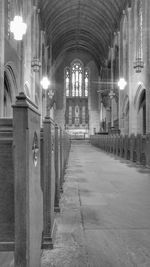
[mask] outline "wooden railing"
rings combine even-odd
[[[129,136],[126,135],[124,136],[116,134],[114,135],[91,135],[90,140],[91,140],[91,144],[105,151],[121,157],[127,160],[132,160],[130,161],[135,162],[144,166],[150,167],[150,134],[144,135],[144,136],[139,134],[135,136],[134,134],[133,134]]]

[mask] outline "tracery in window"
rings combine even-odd
[[[65,75],[65,82],[66,92],[66,96],[69,96],[69,92],[70,78],[70,73],[68,68],[66,68]]]
[[[79,62],[75,62],[72,67],[72,96],[81,97],[82,95],[82,68],[80,63]]]
[[[85,74],[85,95],[87,98],[88,94],[89,80],[89,78],[88,69],[87,71],[86,69]]]
[[[88,97],[89,76],[87,71],[86,69],[84,73],[84,68],[82,64],[78,59],[71,64],[71,68],[68,68],[68,66],[65,70],[65,81],[66,97]]]

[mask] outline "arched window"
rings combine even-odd
[[[87,69],[85,72],[85,92],[84,93],[86,98],[88,95],[89,81],[89,73]]]
[[[142,114],[141,118],[142,120],[142,134],[146,134],[146,90],[143,90],[140,97],[139,104],[139,112],[143,113]]]
[[[66,92],[66,96],[69,97],[70,93],[69,86],[70,88],[70,72],[69,68],[66,68],[65,71],[65,84]]]
[[[82,80],[82,75],[83,71],[82,68],[81,63],[77,61],[78,62],[75,62],[72,66],[72,96],[75,97],[73,96],[77,97],[81,97],[82,95],[82,85],[83,87]]]
[[[84,68],[82,63],[80,60],[77,60],[73,61],[70,68],[69,67],[65,68],[65,83],[66,97],[88,97],[89,78],[89,75],[88,70],[85,70],[84,72]]]
[[[69,106],[69,125],[72,125],[72,106]]]

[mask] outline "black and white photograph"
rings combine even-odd
[[[150,267],[150,0],[0,0],[0,267]]]

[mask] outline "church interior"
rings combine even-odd
[[[64,197],[70,185],[66,180],[73,176],[78,177],[81,170],[80,183],[83,181],[81,163],[85,167],[84,171],[87,180],[89,176],[86,172],[86,167],[94,178],[88,164],[94,169],[99,168],[99,162],[110,168],[109,179],[115,172],[117,177],[121,176],[125,179],[125,174],[120,174],[123,169],[128,179],[132,174],[124,170],[125,162],[132,164],[131,172],[135,167],[134,181],[136,185],[136,172],[139,167],[145,184],[137,177],[137,182],[142,190],[140,199],[144,199],[144,186],[147,193],[144,206],[137,201],[143,212],[141,216],[150,221],[147,207],[150,203],[147,190],[150,185],[148,180],[150,164],[150,33],[150,0],[15,0],[0,0],[0,186],[0,267],[7,267],[83,267],[122,267],[146,267],[150,266],[150,253],[145,249],[150,248],[150,242],[142,237],[148,244],[139,249],[140,259],[136,261],[137,251],[130,254],[130,260],[118,261],[113,258],[108,263],[102,256],[100,263],[97,255],[95,262],[82,262],[80,257],[79,261],[53,263],[54,258],[60,257],[54,253],[54,243],[55,227],[59,220],[56,214],[61,214],[61,206],[65,205]],[[122,159],[123,165],[117,167],[109,160],[109,156]],[[146,221],[142,229],[147,229],[147,234],[150,238],[150,224]],[[44,255],[49,252],[49,262],[44,262],[46,256],[40,256],[43,250]],[[105,254],[99,242],[95,247],[100,247],[98,254]],[[96,174],[105,177],[104,171],[99,169]],[[81,218],[84,231],[84,211]],[[133,186],[132,181],[128,180],[130,190]],[[94,164],[88,156],[91,152]],[[97,200],[101,201],[100,196],[97,191]],[[106,181],[101,182],[102,187]],[[108,153],[108,159],[104,160]],[[114,184],[120,182],[115,180]]]

